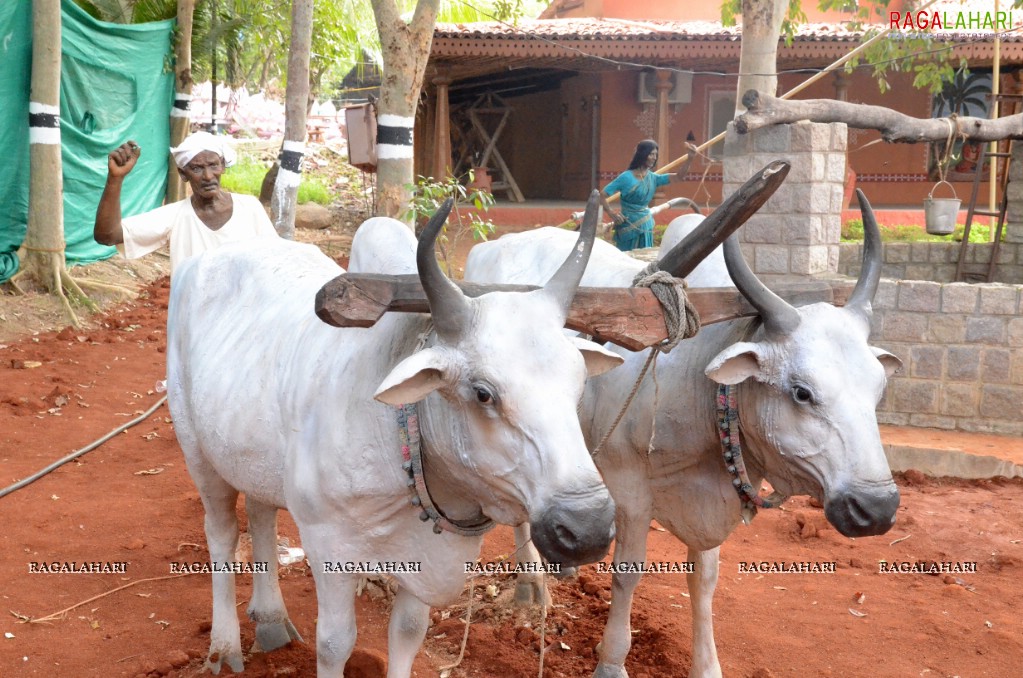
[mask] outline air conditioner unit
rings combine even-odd
[[[693,77],[691,73],[671,72],[669,79],[673,85],[668,94],[668,104],[686,104],[692,101],[692,85]],[[639,103],[657,103],[657,92],[656,88],[657,76],[655,72],[649,71],[640,71],[639,76],[638,99]]]

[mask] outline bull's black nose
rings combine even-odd
[[[894,525],[896,512],[900,503],[899,489],[893,483],[889,487],[848,492],[826,502],[825,514],[830,523],[845,536],[852,537],[872,536],[883,534]]]
[[[532,540],[540,553],[547,562],[560,563],[563,567],[572,567],[600,560],[606,555],[614,536],[614,502],[604,487],[598,492],[554,500],[536,521],[531,522]]]

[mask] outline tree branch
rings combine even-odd
[[[371,4],[373,8],[380,40],[382,47],[385,43],[385,39],[391,36],[394,25],[401,21],[399,12],[396,5],[395,0],[371,0]]]
[[[956,136],[966,140],[984,142],[1023,138],[1023,113],[995,119],[987,119],[972,117],[914,118],[881,106],[858,104],[828,99],[784,100],[749,89],[743,96],[743,103],[748,112],[735,117],[735,130],[741,134],[772,125],[791,123],[805,120],[821,123],[844,122],[851,128],[879,130],[885,142],[909,143],[946,141],[950,135],[949,122],[955,127]]]
[[[411,23],[412,32],[418,34],[423,31],[428,32],[432,36],[433,29],[435,25],[438,12],[439,0],[419,0],[416,7]]]

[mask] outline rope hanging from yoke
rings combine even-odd
[[[664,312],[667,339],[652,348],[634,385],[617,416],[592,453],[593,458],[598,455],[623,418],[645,377],[660,352],[668,353],[683,340],[696,335],[701,327],[698,311],[689,299],[685,291],[688,286],[685,280],[673,276],[669,273],[659,269],[656,261],[647,266],[634,277],[633,287],[648,287],[661,304]]]

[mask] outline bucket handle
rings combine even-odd
[[[952,191],[953,195],[953,199],[959,199],[956,193],[953,185],[947,181],[941,180],[933,186],[930,192],[929,191],[928,199],[933,199],[933,195],[940,185],[944,184],[948,186]]]

